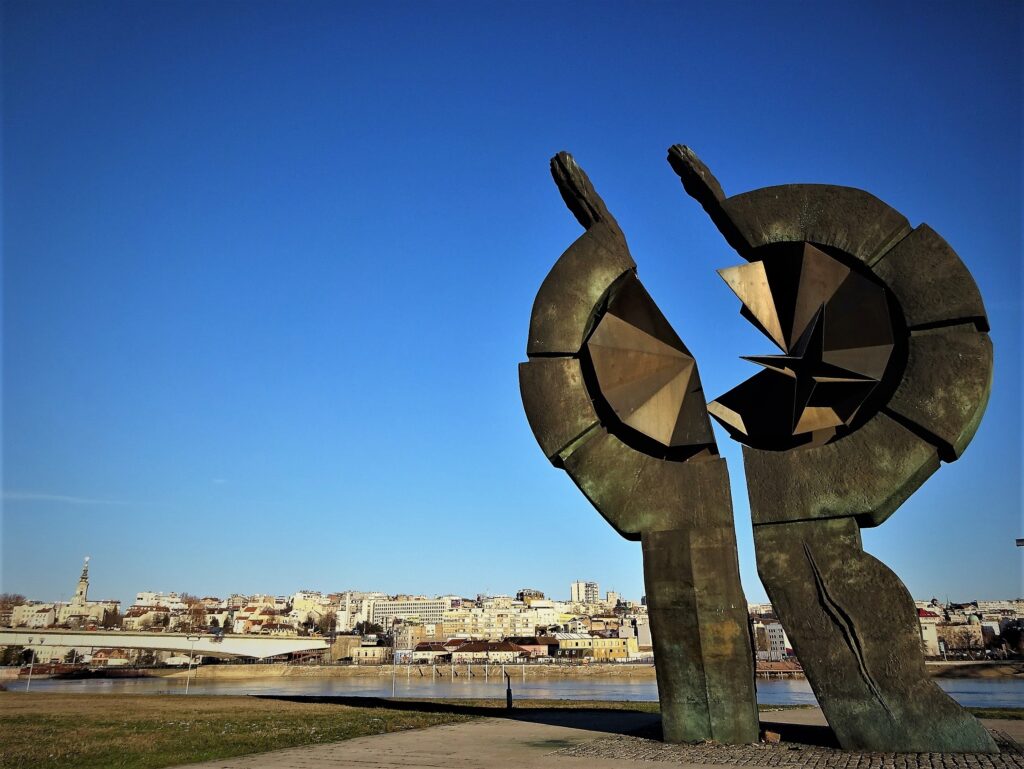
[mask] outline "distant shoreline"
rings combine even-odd
[[[392,676],[392,665],[353,665],[311,666],[276,663],[245,665],[205,665],[192,669],[193,678],[226,679],[287,677],[318,677],[331,678]],[[520,677],[537,678],[593,677],[654,679],[655,673],[654,664],[595,663],[587,665],[568,665],[552,664],[504,665],[505,670],[514,678]],[[927,662],[928,673],[933,677],[969,679],[996,679],[1001,678],[1024,679],[1024,662],[1001,661],[953,663]],[[430,665],[397,665],[399,675],[421,678],[452,677],[451,665],[445,664],[432,669]],[[469,677],[478,678],[500,676],[503,666],[499,664],[481,664],[459,664],[455,666],[455,678]],[[157,669],[149,672],[156,677],[184,678],[188,672],[178,669]],[[803,678],[802,674],[798,674],[789,678]]]

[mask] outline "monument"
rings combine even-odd
[[[740,584],[732,508],[725,460],[719,458],[695,361],[640,283],[624,235],[582,169],[564,152],[551,160],[552,174],[566,204],[586,231],[554,264],[538,292],[531,318],[526,363],[520,365],[521,392],[528,419],[541,448],[553,464],[564,469],[608,522],[626,539],[640,539],[665,739],[672,742],[710,740],[728,743],[754,742],[758,736],[753,664],[746,603]]]
[[[838,742],[846,749],[909,752],[998,752],[995,743],[979,722],[942,691],[926,674],[914,602],[894,572],[862,550],[859,529],[881,525],[943,462],[955,461],[973,438],[987,403],[992,377],[992,349],[985,310],[976,284],[954,250],[926,224],[913,229],[903,215],[865,191],[839,186],[795,184],[760,189],[730,197],[691,149],[674,145],[668,158],[688,193],[702,205],[725,238],[748,264],[721,273],[745,306],[741,312],[772,339],[784,354],[750,358],[766,369],[709,405],[710,412],[742,444],[759,574]]]
[[[984,307],[971,275],[953,250],[925,224],[913,229],[902,215],[865,191],[828,185],[783,185],[727,197],[716,179],[691,150],[678,144],[669,150],[669,163],[727,240],[747,263],[720,272],[742,303],[741,311],[782,353],[747,358],[764,370],[706,405],[695,361],[639,281],[623,234],[585,174],[565,152],[552,159],[552,172],[564,201],[586,231],[557,261],[538,292],[531,318],[526,362],[519,367],[522,398],[533,432],[550,462],[564,469],[619,534],[641,541],[665,740],[749,743],[758,737],[752,654],[737,559],[727,472],[710,427],[709,412],[743,447],[759,574],[836,737],[844,748],[888,752],[997,752],[994,742],[980,724],[929,680],[925,670],[913,601],[896,574],[862,550],[859,529],[884,522],[941,464],[958,459],[978,428],[991,384],[992,350]]]

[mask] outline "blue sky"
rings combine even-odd
[[[3,457],[2,588],[45,600],[70,596],[83,555],[93,556],[93,595],[127,599],[143,588],[213,594],[352,588],[434,593],[510,592],[527,585],[564,597],[573,579],[593,579],[634,599],[643,592],[639,545],[619,539],[564,475],[548,465],[529,432],[516,383],[533,296],[554,260],[581,233],[549,178],[547,159],[562,148],[575,153],[623,227],[645,284],[696,356],[709,397],[727,391],[754,371],[738,355],[770,352],[714,270],[739,261],[664,161],[668,145],[692,145],[731,194],[777,183],[816,182],[862,187],[945,236],[973,271],[989,310],[996,353],[995,388],[983,426],[961,462],[944,467],[881,528],[864,532],[865,547],[899,573],[916,597],[960,598],[1021,596],[1021,465],[1021,7],[1014,3],[577,3],[101,3],[8,2],[3,5]],[[717,433],[730,464],[743,580],[748,600],[760,600],[739,447]]]

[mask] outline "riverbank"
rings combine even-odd
[[[630,664],[594,663],[586,665],[547,664],[513,665],[490,664],[456,665],[453,677],[451,665],[399,665],[398,669],[404,677],[431,678],[484,679],[502,675],[503,670],[518,680],[561,678],[602,678],[654,680],[655,670],[653,664]],[[362,678],[391,677],[394,671],[391,665],[329,665],[250,664],[246,665],[204,665],[192,669],[193,680],[233,680],[251,678],[297,677],[336,678],[358,677]],[[928,672],[932,677],[965,679],[1024,679],[1024,662],[962,662],[958,663],[927,663]],[[146,671],[156,677],[183,678],[188,675],[187,670],[163,668]]]

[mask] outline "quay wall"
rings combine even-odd
[[[336,678],[359,677],[391,677],[392,665],[290,665],[277,663],[272,664],[218,665],[203,665],[193,669],[192,676],[209,680],[275,677],[319,677]],[[595,664],[584,665],[536,664],[505,666],[507,672],[520,681],[524,675],[529,679],[591,677],[654,679],[655,671],[653,664]],[[934,677],[965,678],[1024,678],[1024,662],[978,662],[957,664],[927,663],[928,673]],[[455,666],[456,678],[485,677],[485,665],[479,664],[471,665],[459,664]],[[430,678],[433,673],[430,665],[398,665],[398,674]],[[186,676],[186,669],[153,669],[148,674],[173,678]],[[437,677],[451,677],[452,665],[444,664],[435,667]],[[490,664],[487,669],[487,676],[501,675],[502,664]],[[771,678],[780,677],[778,673],[772,672]],[[787,677],[803,677],[799,675],[787,674]]]

